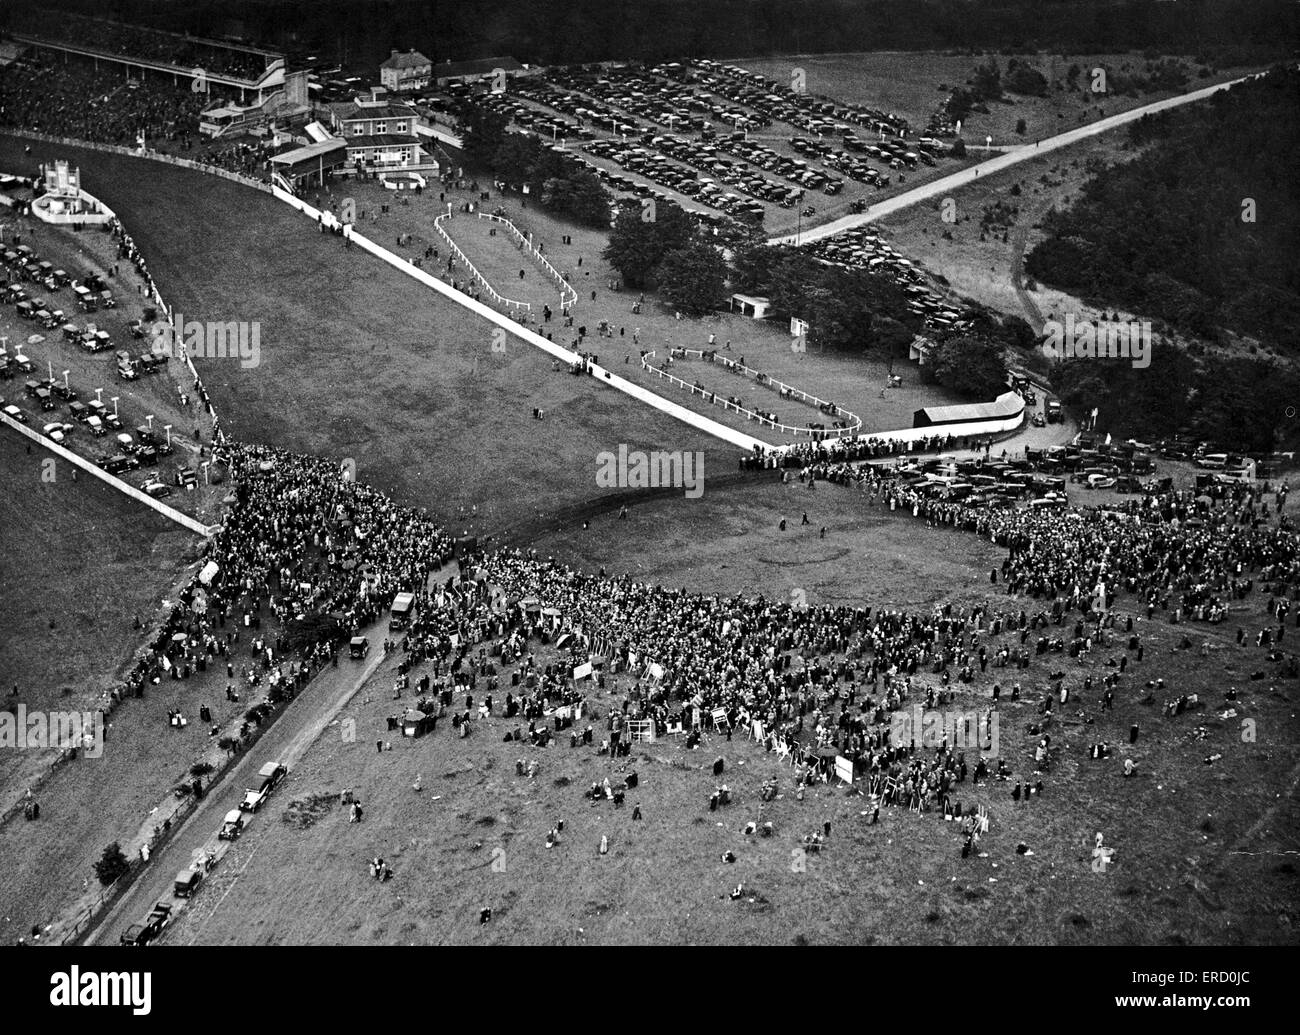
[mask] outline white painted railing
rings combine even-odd
[[[441,225],[442,221],[453,217],[450,203],[447,212],[435,218],[434,224],[437,231],[447,245],[494,301],[511,311],[515,310],[530,312],[532,307],[529,303],[512,300],[502,296],[478,270]],[[353,233],[352,238],[357,239]]]
[[[861,418],[829,401],[821,399],[737,362],[709,354],[702,350],[674,347],[669,354],[671,358],[691,356],[722,364],[730,370],[752,376],[758,385],[775,389],[782,398],[797,396],[806,403],[820,408],[835,405],[836,413],[827,416],[847,418],[849,422],[845,427],[817,428],[787,425],[771,419],[758,412],[721,398],[715,393],[668,373],[663,369],[651,365],[650,360],[656,357],[656,351],[650,350],[641,357],[642,368],[694,394],[698,393],[709,402],[742,415],[763,425],[787,434],[824,438],[852,437],[858,434],[862,426]]]
[[[518,244],[527,249],[529,253],[556,282],[560,295],[560,309],[563,314],[567,314],[572,306],[577,303],[577,292],[537,247],[532,244],[531,235],[526,235],[511,221],[504,217],[481,212],[478,213],[479,218],[499,223],[507,227]]]
[[[117,490],[154,510],[169,520],[204,537],[214,534],[219,529],[219,525],[207,525],[162,503],[140,490],[100,468],[92,462],[82,457],[6,414],[0,413],[0,421],[59,457],[106,483]]]

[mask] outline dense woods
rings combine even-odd
[[[186,0],[46,0],[45,6],[208,35],[232,34],[334,63],[373,68],[394,48],[416,47],[437,61],[510,54],[525,62],[548,63],[700,56],[725,57],[779,53],[896,49],[991,48],[1008,51],[1067,46],[1073,53],[1153,47],[1168,52],[1193,53],[1224,64],[1247,53],[1281,55],[1296,36],[1297,6],[1287,0],[1007,0],[526,0]]]
[[[1300,345],[1294,330],[1300,322],[1300,269],[1296,262],[1296,243],[1300,238],[1300,192],[1296,192],[1295,155],[1300,152],[1300,71],[1280,71],[1217,96],[1209,102],[1135,122],[1130,135],[1134,145],[1149,145],[1136,160],[1096,171],[1080,197],[1067,210],[1048,214],[1043,225],[1049,236],[1026,256],[1026,270],[1035,278],[1102,305],[1116,305],[1202,338],[1221,340],[1227,331],[1257,339],[1264,345],[1294,353]]]

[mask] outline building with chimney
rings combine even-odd
[[[427,88],[431,82],[433,63],[429,58],[412,49],[405,52],[393,50],[389,58],[380,65],[380,82],[386,88],[395,92],[413,91]]]

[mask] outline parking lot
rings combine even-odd
[[[760,224],[773,233],[794,230],[804,219],[814,223],[859,210],[903,184],[920,182],[956,161],[947,157],[949,126],[940,121],[920,133],[898,114],[805,93],[737,66],[699,59],[690,63],[664,63],[645,70],[576,66],[509,78],[506,91],[474,98],[522,128],[586,158],[616,195],[673,199],[715,225],[721,220]],[[470,96],[469,87],[452,92],[451,105]]]
[[[202,509],[199,439],[210,441],[210,432],[181,361],[153,353],[153,308],[145,305],[134,269],[116,257],[116,241],[101,230],[73,231],[12,223],[6,229],[0,263],[0,408],[9,416],[152,495],[190,512]]]

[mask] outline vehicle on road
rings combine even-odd
[[[218,835],[218,839],[232,841],[237,840],[243,831],[245,823],[243,813],[238,808],[227,811]]]
[[[287,773],[287,769],[282,764],[273,762],[265,764],[259,771],[257,781],[254,788],[246,790],[239,807],[241,811],[255,812],[259,809],[274,788],[283,778]]]

